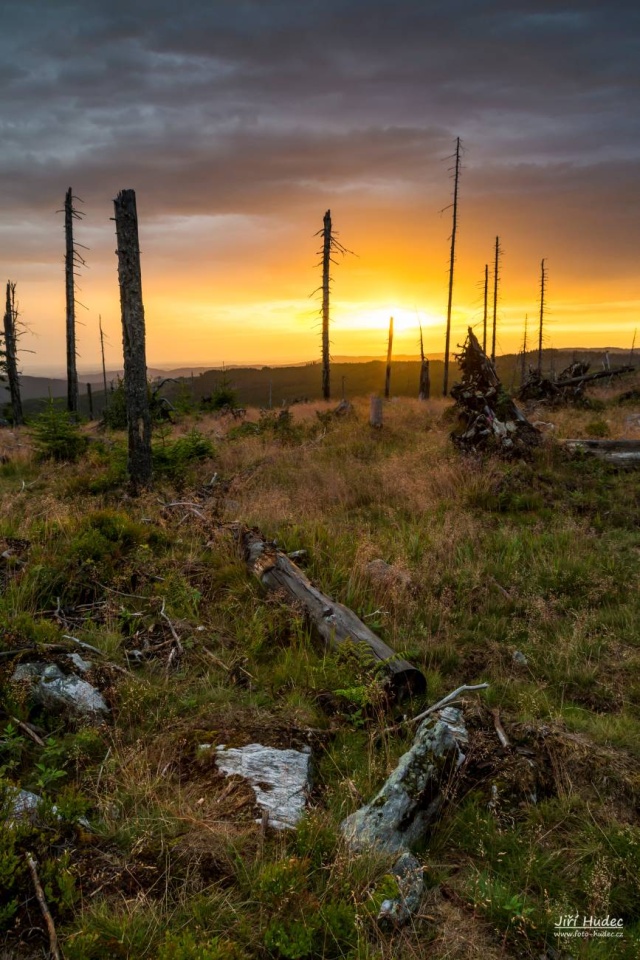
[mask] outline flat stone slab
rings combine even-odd
[[[86,719],[93,720],[102,720],[110,713],[109,708],[100,693],[88,682],[74,675],[67,675],[55,664],[38,662],[19,664],[12,675],[12,681],[33,680],[32,695],[35,701],[45,707],[56,709],[65,708]]]
[[[216,746],[216,763],[219,770],[227,776],[236,775],[241,776],[249,782],[256,796],[256,802],[269,816],[268,824],[277,829],[293,829],[303,815],[311,784],[311,756],[310,749],[304,752],[292,749],[278,749],[254,743],[240,748],[228,748],[223,745]]]

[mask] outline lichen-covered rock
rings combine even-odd
[[[441,785],[448,771],[462,761],[463,756],[458,743],[466,741],[466,733],[460,711],[450,708],[440,712],[439,718],[427,718],[419,728],[411,749],[401,757],[396,768],[373,800],[342,821],[341,831],[351,846],[355,848],[373,846],[386,851],[403,851],[421,840],[439,811],[441,800]]]
[[[7,825],[12,826],[15,821],[31,818],[35,816],[39,807],[42,802],[42,798],[38,795],[26,790],[10,787],[8,797],[8,810]]]
[[[395,926],[402,925],[410,920],[411,915],[417,913],[424,891],[423,868],[415,856],[409,852],[405,852],[397,859],[392,868],[392,872],[398,884],[398,897],[384,900],[381,905],[377,919],[381,922],[387,922]]]
[[[32,696],[35,702],[46,708],[58,710],[66,709],[86,720],[100,721],[108,716],[109,709],[101,694],[88,682],[74,675],[67,675],[55,664],[38,662],[19,664],[12,677],[13,682],[32,680]]]
[[[223,744],[216,747],[216,762],[219,770],[227,775],[238,775],[248,780],[255,793],[257,804],[268,814],[270,826],[279,829],[294,828],[303,814],[311,783],[311,757],[309,749],[304,752],[292,749],[277,749],[253,743],[241,748],[226,748]]]
[[[409,848],[423,839],[439,811],[442,801],[442,786],[449,772],[460,764],[464,758],[460,745],[468,741],[461,711],[448,707],[424,721],[418,729],[411,749],[401,757],[396,768],[373,800],[346,818],[340,826],[348,844],[355,850],[371,847],[383,851],[400,853],[391,870],[398,882],[399,897],[384,900],[377,919],[397,925],[405,924],[418,909],[423,892],[423,874],[422,867]]]

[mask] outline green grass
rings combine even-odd
[[[98,648],[93,677],[112,705],[113,721],[96,731],[42,712],[10,678],[14,661],[0,659],[0,770],[3,783],[38,789],[46,799],[42,821],[2,833],[0,868],[0,945],[16,953],[24,925],[38,926],[25,856],[35,853],[67,958],[143,957],[178,960],[254,958],[535,958],[554,945],[553,922],[560,913],[593,912],[624,917],[623,941],[571,943],[575,957],[636,957],[640,941],[639,860],[640,717],[638,572],[640,475],[581,458],[571,460],[550,442],[525,464],[464,460],[450,448],[445,405],[407,401],[386,407],[383,431],[369,434],[364,403],[353,421],[319,423],[312,409],[300,408],[284,429],[265,419],[254,428],[226,429],[214,418],[189,418],[156,438],[157,490],[140,498],[122,500],[123,439],[109,434],[77,461],[45,468],[22,450],[0,468],[0,552],[10,550],[1,570],[0,651],[35,644],[40,658],[55,659],[67,633]],[[470,733],[467,761],[452,782],[442,819],[421,850],[429,888],[421,916],[403,932],[379,930],[374,918],[389,886],[389,857],[348,855],[339,837],[340,819],[371,798],[412,741],[409,730],[385,731],[404,715],[418,712],[462,683],[489,682],[489,690],[465,704]],[[348,650],[325,650],[314,639],[300,615],[251,581],[223,520],[241,518],[288,550],[306,550],[305,571],[322,590],[354,609],[384,640],[425,670],[427,695],[409,705],[390,705],[375,670]],[[257,741],[283,746],[313,745],[316,775],[309,814],[296,834],[262,836],[247,789],[219,776],[199,743],[241,744]],[[380,557],[398,574],[385,583],[371,575],[368,564]],[[491,710],[498,711],[513,747],[505,752],[498,744]],[[46,741],[43,749],[15,726],[16,719],[34,724]],[[179,634],[184,655],[168,667],[172,638],[166,616]],[[593,430],[593,410],[575,414],[584,433]],[[603,395],[602,423],[615,416],[615,400]]]

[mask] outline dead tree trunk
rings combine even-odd
[[[142,295],[139,242],[135,190],[121,190],[114,202],[117,242],[118,267],[123,335],[124,365],[124,380],[128,428],[128,473],[133,488],[150,487],[152,479],[151,425],[147,384],[144,311]]]
[[[483,322],[483,351],[486,355],[487,343],[487,329],[488,307],[488,289],[489,271],[488,264],[485,265],[484,282],[484,299]]]
[[[285,596],[297,606],[303,609],[310,623],[323,640],[330,646],[337,647],[349,640],[357,644],[363,644],[388,671],[393,689],[398,697],[422,693],[426,688],[426,680],[421,671],[401,658],[366,626],[350,609],[317,590],[299,568],[284,554],[254,531],[238,526],[237,536],[249,569],[260,581],[267,590]]]
[[[11,401],[13,426],[21,425],[24,421],[21,400],[19,378],[17,364],[16,327],[17,313],[15,305],[15,284],[8,280],[6,288],[6,306],[4,318],[5,348],[5,362]]]
[[[525,315],[524,331],[522,352],[521,361],[521,371],[520,386],[522,387],[526,380],[526,360],[528,348],[528,314]]]
[[[453,218],[451,239],[449,281],[445,348],[444,365],[443,396],[448,396],[449,362],[452,303],[454,276],[455,252],[458,212],[458,198],[460,167],[460,140],[458,136],[456,143],[454,177]]]
[[[329,334],[330,310],[330,270],[332,239],[332,228],[331,213],[328,209],[324,215],[323,226],[322,279],[322,391],[324,400],[330,400],[331,396],[330,381],[330,357]]]
[[[545,300],[545,286],[546,280],[545,259],[542,259],[541,264],[540,299],[540,313],[539,326],[538,349],[537,373],[540,378],[542,374],[543,331]]]
[[[94,418],[93,403],[92,387],[91,383],[87,383],[87,392],[89,411],[89,420],[93,421]]]
[[[99,326],[101,349],[102,367],[103,375],[104,397],[105,397],[104,406],[105,411],[108,410],[108,395],[106,371],[104,345],[104,336],[101,321],[101,316],[99,316]]]
[[[423,331],[420,323],[420,342],[421,362],[419,386],[419,400],[424,401],[430,399],[430,383],[429,360],[425,358],[423,342]]]
[[[494,273],[493,315],[492,338],[491,360],[495,365],[496,349],[497,319],[498,286],[499,282],[499,258],[500,252],[499,237],[496,237],[495,246]]]
[[[75,253],[73,235],[73,221],[76,214],[73,205],[73,188],[69,187],[65,197],[64,209],[65,229],[65,281],[66,303],[66,337],[67,359],[67,408],[69,412],[76,413],[78,408],[78,383],[76,363],[75,314]]]
[[[384,396],[387,401],[390,397],[391,363],[392,359],[393,333],[393,317],[390,317],[388,338],[387,361],[386,366],[385,385]]]

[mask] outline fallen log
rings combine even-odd
[[[546,401],[552,405],[556,405],[573,400],[580,400],[583,396],[585,386],[592,382],[602,379],[615,377],[635,370],[634,366],[625,366],[614,369],[600,371],[593,373],[587,373],[588,364],[576,364],[561,373],[557,380],[553,380],[543,377],[532,371],[520,390],[518,395],[520,400]],[[571,375],[573,368],[585,368],[583,372],[578,375]]]
[[[299,567],[272,543],[265,541],[257,531],[238,526],[235,532],[249,570],[268,591],[284,594],[303,608],[310,623],[323,640],[330,646],[338,647],[347,640],[365,644],[387,671],[394,694],[398,698],[424,693],[426,689],[426,680],[423,673],[407,661],[401,658],[347,607],[335,601],[315,588]]]
[[[563,446],[572,452],[578,452],[588,454],[607,462],[621,466],[640,466],[640,441],[634,440],[604,440],[582,439],[569,439],[561,442]]]

